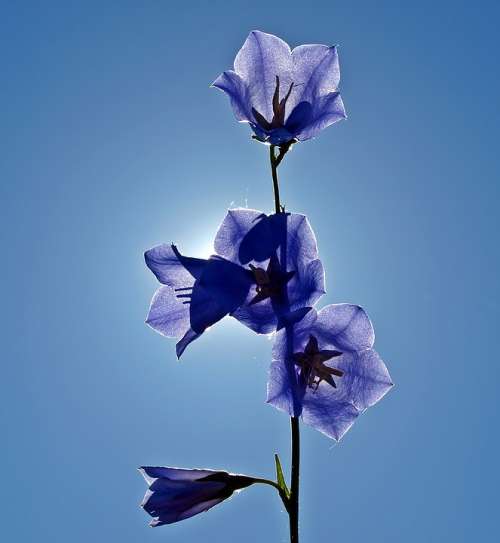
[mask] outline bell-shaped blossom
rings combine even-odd
[[[214,245],[217,253],[234,264],[243,266],[252,273],[253,282],[246,299],[231,315],[257,333],[269,333],[281,328],[287,323],[300,318],[307,312],[306,308],[314,304],[324,293],[324,270],[318,255],[318,250],[315,236],[306,217],[300,214],[282,213],[268,215],[252,209],[230,209],[216,234]]]
[[[253,281],[252,272],[217,255],[204,259],[194,258],[183,256],[174,245],[162,244],[145,252],[145,260],[148,267],[154,274],[162,285],[154,294],[146,321],[149,326],[166,337],[180,338],[175,349],[179,358],[187,345],[199,337],[206,329],[237,309],[246,299]]]
[[[223,471],[217,471],[201,469],[186,469],[163,467],[141,467],[140,471],[144,477],[149,487],[140,506],[153,518],[149,526],[154,527],[177,522],[206,511],[230,497],[236,491],[242,489],[256,482],[253,478],[242,475],[233,474]]]
[[[374,338],[373,326],[364,310],[359,306],[348,304],[328,305],[318,312],[312,308],[300,321],[286,327],[276,335],[268,385],[268,403],[292,416],[301,417],[302,421],[338,441],[352,425],[359,414],[380,400],[393,385],[386,366],[373,348]]]
[[[299,46],[291,50],[288,44],[276,36],[259,31],[252,31],[236,56],[234,63],[234,70],[225,71],[214,81],[213,86],[225,92],[229,97],[237,121],[249,123],[258,140],[276,145],[282,145],[290,142],[307,140],[316,136],[321,130],[346,117],[344,106],[338,90],[340,75],[337,47],[312,44]]]

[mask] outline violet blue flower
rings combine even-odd
[[[188,344],[199,337],[207,328],[233,312],[245,301],[253,281],[252,272],[217,255],[204,259],[194,258],[183,256],[174,245],[162,244],[145,252],[145,260],[148,267],[163,285],[154,294],[146,321],[149,326],[166,337],[180,338],[175,348],[179,358]]]
[[[300,416],[304,422],[338,441],[352,425],[359,414],[380,400],[393,385],[386,366],[372,347],[374,342],[374,330],[368,317],[361,307],[349,304],[328,305],[318,312],[312,308],[302,320],[278,332],[273,348],[273,356],[268,385],[268,403],[292,416]]]
[[[234,114],[238,121],[249,123],[258,140],[276,145],[282,145],[294,141],[302,141],[315,137],[321,130],[346,117],[344,106],[338,90],[340,75],[337,46],[315,45],[302,45],[291,50],[288,44],[276,36],[258,31],[252,31],[236,56],[234,63],[234,70],[225,71],[214,81],[213,86],[223,91],[229,96]]]
[[[154,527],[174,523],[191,517],[207,510],[227,499],[236,491],[244,488],[254,483],[255,479],[242,475],[233,474],[223,471],[161,467],[141,467],[140,471],[144,477],[149,487],[140,506],[153,518],[149,526]]]
[[[318,250],[315,236],[306,217],[300,214],[283,213],[267,215],[259,211],[248,209],[230,209],[216,234],[214,245],[217,253],[232,263],[247,267],[253,275],[253,284],[249,291],[246,301],[230,314],[257,333],[270,333],[290,322],[303,316],[308,310],[324,293],[324,272],[322,264],[318,257]]]

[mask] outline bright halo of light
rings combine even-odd
[[[203,243],[196,245],[195,244],[195,248],[193,252],[193,256],[200,258],[207,259],[214,254],[213,242],[205,242],[207,243]]]

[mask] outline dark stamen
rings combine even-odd
[[[273,129],[285,127],[286,104],[291,94],[294,84],[292,81],[287,92],[283,99],[280,100],[280,80],[278,75],[276,75],[276,84],[272,100],[273,117],[270,123],[259,111],[252,107],[252,113],[259,126],[268,131]]]

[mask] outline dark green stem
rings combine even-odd
[[[275,154],[276,145],[270,145],[270,158],[272,174],[273,183],[273,187],[275,207],[275,213],[284,212],[284,208],[280,202],[279,185],[278,180],[277,169],[279,165],[283,159],[286,153],[289,151],[295,140],[289,142],[279,146],[278,145],[279,151],[278,157]]]
[[[299,487],[300,465],[300,434],[299,421],[298,417],[291,417],[291,454],[292,458],[291,463],[291,474],[290,495],[284,498],[280,490],[280,494],[286,509],[289,515],[290,537],[290,543],[299,543],[299,530],[298,526],[299,514]],[[284,212],[284,208],[281,206],[279,188],[277,169],[293,142],[289,143],[279,147],[279,155],[276,157],[274,144],[270,146],[270,158],[274,192],[275,212],[277,213]]]
[[[279,162],[277,164],[277,158],[275,155],[275,146],[271,144],[270,149],[270,157],[272,176],[275,207],[275,213],[280,213],[281,209],[279,189],[279,184],[278,180],[277,169]]]
[[[290,543],[298,543],[299,541],[298,523],[299,517],[299,488],[300,466],[300,436],[299,419],[296,417],[291,417],[291,450],[292,456],[291,479],[289,505],[288,514],[289,512],[290,534]]]

